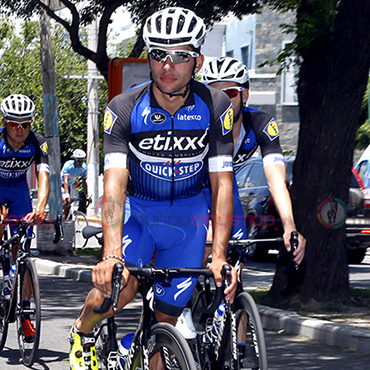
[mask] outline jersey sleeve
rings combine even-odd
[[[232,159],[233,153],[233,138],[232,134],[233,120],[233,110],[230,99],[221,90],[210,88],[213,99],[213,116],[210,123],[209,144],[209,172],[233,172],[233,163]]]
[[[255,133],[257,142],[260,147],[264,166],[272,164],[279,164],[284,165],[284,158],[279,139],[279,130],[278,126],[274,117],[266,113],[261,112],[258,116],[259,119],[255,119],[253,122],[252,129]]]
[[[128,168],[127,159],[129,151],[129,145],[131,126],[131,109],[132,105],[128,102],[133,101],[132,92],[128,91],[115,97],[109,104],[105,111],[104,120],[104,153],[105,157],[104,162],[104,169],[106,170],[112,168]]]
[[[35,144],[36,151],[35,158],[36,169],[38,172],[43,171],[49,172],[48,153],[48,147],[47,140],[41,135],[37,133],[33,133],[35,138],[31,139]]]

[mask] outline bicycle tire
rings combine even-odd
[[[244,292],[235,297],[235,307],[237,331],[238,349],[238,354],[237,369],[240,370],[244,369],[263,370],[267,370],[267,356],[263,328],[257,306],[252,297],[248,293]]]
[[[0,264],[0,298],[0,352],[4,348],[7,337],[9,323],[7,319],[9,306],[9,300],[5,299],[4,295],[2,293],[4,287],[4,283],[3,258]]]
[[[84,227],[88,226],[88,221],[86,216],[83,212],[79,211],[75,211],[73,217],[75,228],[75,243],[74,247],[76,250],[76,241],[77,239],[82,241],[82,245],[81,248],[85,247],[88,241],[88,239],[83,238],[82,235],[82,231]]]
[[[41,310],[40,293],[38,277],[34,263],[30,258],[26,258],[20,268],[21,270],[17,278],[20,278],[21,296],[21,302],[17,302],[16,313],[17,333],[19,349],[24,365],[31,367],[37,358],[40,338],[41,322]],[[27,342],[23,334],[22,325],[25,314],[27,314],[35,330],[35,334],[33,342]],[[24,295],[25,291],[24,286],[24,280],[28,273],[29,275],[30,288],[29,292],[30,308],[25,310],[23,306]]]
[[[156,323],[149,331],[148,336],[150,339],[149,353],[148,354],[149,360],[158,353],[160,353],[162,360],[168,366],[164,366],[165,369],[193,370],[197,370],[192,353],[185,339],[174,326],[167,323]],[[126,358],[130,363],[128,369],[133,370],[144,369],[144,357],[141,346],[137,345],[136,350],[131,358]]]
[[[112,348],[115,345],[111,343],[111,338],[116,336],[111,334],[111,327],[107,319],[105,319],[97,325],[96,329],[96,339],[95,343],[96,353],[98,360],[99,365],[100,365],[99,369],[105,369],[109,370],[112,369],[116,369],[117,355],[117,350],[113,351]],[[114,329],[116,332],[116,325],[113,321]]]

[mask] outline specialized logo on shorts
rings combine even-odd
[[[150,117],[151,122],[154,124],[160,124],[166,121],[166,115],[160,112],[154,112]]]
[[[233,125],[233,109],[230,107],[226,112],[221,118],[223,123],[223,135],[226,135],[232,129]]]
[[[108,108],[106,108],[104,116],[104,131],[105,133],[110,134],[112,130],[114,124],[117,118],[117,116]]]
[[[47,155],[48,153],[48,146],[46,141],[40,146],[41,152],[42,150],[43,155]]]
[[[274,118],[269,121],[269,122],[265,127],[263,130],[263,131],[269,138],[272,141],[279,136],[279,132],[277,124]]]
[[[157,284],[156,284],[154,288],[155,290],[155,295],[158,296],[163,296],[165,294],[165,290],[164,289],[161,285]]]
[[[174,176],[174,181],[182,180],[193,176],[197,174],[202,169],[203,165],[203,161],[191,162],[182,162],[179,160],[174,162],[174,165],[172,165],[172,161],[168,161],[163,163],[157,162],[151,162],[143,161],[140,165],[143,170],[149,174],[155,177],[159,178],[163,180],[171,181]]]

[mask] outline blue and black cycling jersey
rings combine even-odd
[[[234,171],[237,172],[245,165],[248,160],[255,152],[259,146],[261,150],[262,157],[264,158],[264,165],[273,163],[284,164],[283,155],[279,140],[279,132],[277,124],[274,117],[271,115],[250,107],[245,107],[243,113],[243,120],[242,129],[236,146],[234,152],[234,157],[233,161],[234,165]]]
[[[152,200],[157,201],[179,199],[195,196],[200,193],[203,188],[203,177],[208,168],[212,172],[232,171],[232,152],[233,148],[232,135],[233,114],[230,101],[223,92],[192,80],[189,94],[184,105],[172,116],[158,105],[151,90],[150,83],[139,86],[117,96],[110,102],[105,114],[105,133],[104,137],[105,169],[116,167],[122,167],[129,168],[130,175],[128,187],[128,194],[144,200]]]
[[[26,177],[26,173],[33,163],[36,163],[36,171],[45,171],[49,172],[47,149],[47,143],[45,138],[39,134],[32,131],[31,130],[22,147],[16,152],[13,149],[8,143],[4,128],[0,130],[0,184],[4,186],[12,186],[27,181]]]

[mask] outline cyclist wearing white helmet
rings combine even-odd
[[[286,176],[284,159],[279,140],[279,131],[274,116],[246,106],[249,96],[249,75],[247,67],[241,62],[233,58],[227,57],[222,57],[210,61],[206,66],[202,75],[204,82],[223,91],[231,99],[235,113],[233,133],[234,149],[234,171],[237,172],[260,146],[263,159],[264,172],[270,191],[284,228],[284,243],[287,249],[290,250],[290,233],[296,229],[290,195],[286,186]],[[304,256],[306,242],[303,236],[299,233],[299,245],[295,254],[296,263],[300,264]],[[240,203],[236,187],[234,187],[234,200]]]
[[[0,221],[5,218],[22,218],[36,225],[42,223],[45,217],[45,209],[49,194],[49,171],[47,149],[47,143],[44,137],[30,130],[30,126],[35,110],[35,105],[27,96],[19,94],[13,94],[2,100],[0,108],[3,117],[2,121],[4,128],[0,129]],[[36,207],[33,211],[26,175],[32,164],[36,163],[36,173],[38,185],[38,198]],[[24,316],[22,326],[23,332],[26,341],[32,341],[36,332],[28,318]],[[3,266],[4,274],[4,289],[2,293],[6,297],[10,295],[10,288],[7,284],[11,264],[6,259],[6,266]],[[17,255],[18,245],[13,245],[12,249],[13,259]],[[5,227],[0,225],[0,241],[2,238]],[[17,231],[17,227],[11,226],[12,235]],[[29,229],[30,237],[33,229]]]
[[[93,311],[94,306],[102,303],[104,296],[110,295],[113,265],[124,258],[129,263],[140,266],[150,262],[156,249],[154,265],[165,267],[201,267],[208,224],[208,208],[203,192],[203,179],[207,170],[210,172],[216,224],[214,235],[213,259],[210,268],[220,284],[222,267],[225,262],[233,212],[232,185],[233,170],[232,165],[232,109],[230,99],[220,91],[194,80],[193,76],[202,66],[204,58],[199,51],[205,40],[206,29],[203,21],[190,10],[175,7],[161,10],[148,17],[143,30],[143,37],[148,49],[148,59],[152,81],[134,87],[118,95],[110,101],[106,110],[104,124],[104,146],[105,160],[103,210],[104,259],[93,269],[92,278],[95,287],[88,295],[82,312],[75,322],[70,334],[71,350],[69,360],[72,369],[87,369],[95,361],[92,329],[105,315],[96,315]],[[197,279],[182,276],[164,287],[157,283],[154,295],[157,320],[175,324],[179,315],[188,302]],[[137,290],[137,280],[124,268],[122,279],[124,288],[120,294],[118,305],[120,309],[135,297]],[[237,272],[233,267],[231,285],[225,291],[227,300],[232,301],[236,290]],[[126,243],[122,248],[122,235]],[[76,358],[82,352],[85,356]],[[125,215],[128,219],[123,226]]]
[[[86,183],[87,176],[87,166],[84,162],[86,158],[86,152],[80,149],[75,149],[72,154],[73,159],[66,162],[64,164],[61,171],[61,177],[62,187],[61,189],[64,209],[64,213],[65,219],[69,213],[70,206],[69,205],[72,199],[71,192],[80,199],[79,204],[79,210],[86,213],[86,208],[87,182]]]

